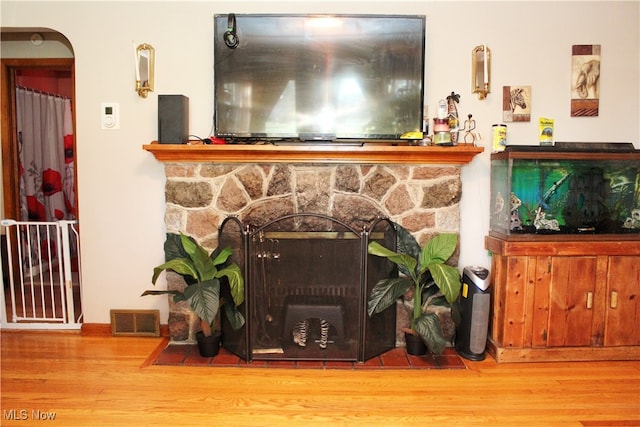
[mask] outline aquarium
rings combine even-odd
[[[509,146],[504,152],[491,154],[491,185],[490,230],[493,235],[510,236],[521,234],[607,234],[640,233],[640,150],[635,150],[631,144],[583,144],[558,147]]]

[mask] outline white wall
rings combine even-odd
[[[166,323],[167,303],[164,298],[138,297],[150,284],[152,268],[163,260],[164,222],[164,169],[142,146],[157,138],[157,94],[184,94],[190,98],[190,133],[205,136],[210,132],[213,109],[212,17],[214,13],[307,12],[422,14],[428,19],[427,46],[426,103],[434,112],[437,101],[453,91],[461,94],[460,115],[474,114],[486,151],[464,168],[461,228],[461,266],[472,264],[490,266],[482,241],[488,230],[490,129],[492,123],[501,122],[501,89],[503,85],[530,85],[532,89],[532,122],[509,124],[509,143],[537,144],[537,117],[554,117],[556,125],[556,141],[627,141],[640,148],[640,38],[639,34],[640,2],[553,2],[415,1],[399,2],[365,1],[324,2],[301,0],[285,2],[248,1],[184,2],[152,1],[134,2],[1,1],[1,27],[47,27],[63,33],[73,45],[76,61],[78,168],[85,321],[91,323],[108,323],[110,308],[160,308]],[[594,118],[570,118],[571,46],[575,44],[602,44],[600,115]],[[133,44],[148,42],[156,48],[156,91],[144,100],[134,92]],[[470,49],[479,44],[488,44],[493,54],[492,78],[493,92],[482,102],[470,93]],[[121,129],[105,131],[100,129],[100,104],[105,101],[121,103]]]

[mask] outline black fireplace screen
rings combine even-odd
[[[246,319],[245,327],[234,332],[222,316],[223,347],[247,360],[329,360],[362,361],[395,347],[395,307],[369,318],[366,313],[367,295],[377,281],[396,273],[393,265],[384,258],[366,255],[368,242],[374,240],[395,249],[395,230],[387,219],[376,220],[371,226],[359,231],[334,218],[313,214],[297,214],[279,218],[258,227],[242,224],[237,218],[227,218],[220,227],[219,244],[234,248],[234,259],[245,272],[245,304],[241,307]]]

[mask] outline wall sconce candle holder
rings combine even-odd
[[[481,45],[475,47],[472,51],[472,93],[477,93],[480,100],[485,99],[490,90],[491,58],[491,53],[489,48],[485,45]]]
[[[135,50],[135,62],[136,80],[135,89],[139,96],[145,98],[147,97],[148,93],[154,90],[154,71],[155,51],[153,47],[146,43],[144,43],[137,46]]]

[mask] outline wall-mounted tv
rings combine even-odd
[[[426,20],[424,16],[376,15],[319,15],[226,14],[214,16],[215,135],[222,138],[237,139],[281,139],[298,141],[395,140],[408,131],[418,131],[422,129]]]

